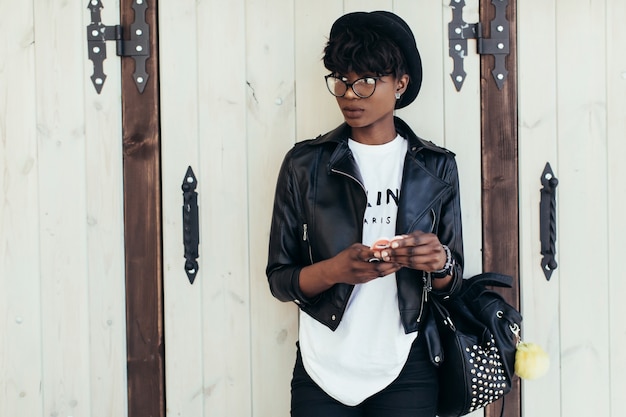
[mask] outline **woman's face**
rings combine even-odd
[[[377,77],[374,94],[366,98],[362,98],[356,95],[352,88],[348,88],[343,97],[336,97],[337,102],[347,124],[353,128],[362,128],[375,127],[379,124],[393,122],[393,114],[396,102],[396,93],[403,94],[408,84],[408,75],[404,75],[399,79],[395,79],[394,75],[386,75],[381,77]],[[358,74],[351,72],[347,74],[339,74],[339,78],[344,78],[349,85],[357,80],[364,77],[374,77],[377,75],[372,73]]]

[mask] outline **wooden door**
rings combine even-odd
[[[547,377],[525,384],[523,408],[526,416],[626,416],[626,406],[623,400],[626,385],[621,377],[626,370],[626,328],[624,324],[626,287],[619,264],[626,248],[624,207],[626,192],[626,170],[622,161],[626,146],[626,59],[623,52],[626,33],[622,20],[626,14],[626,4],[620,0],[590,1],[554,1],[532,0],[519,3],[520,200],[520,239],[522,296],[526,339],[540,343],[548,350],[552,365]],[[540,177],[546,163],[550,164],[558,180],[556,206],[556,258],[558,265],[548,282],[542,271],[539,234]]]
[[[87,56],[85,27],[91,22],[87,2],[13,1],[1,0],[0,5],[0,200],[0,400],[0,415],[22,417],[41,416],[125,416],[127,411],[126,376],[126,354],[121,116],[119,60],[110,59],[104,64],[108,77],[102,94],[98,96],[91,82],[92,66]],[[119,2],[111,0],[103,11],[105,22],[119,22]],[[114,44],[108,50],[109,57],[115,57]]]
[[[282,0],[197,1],[183,0],[159,3],[164,240],[164,310],[165,314],[167,413],[173,416],[289,416],[289,383],[294,362],[297,333],[297,311],[294,305],[281,303],[271,297],[264,272],[271,212],[277,172],[285,152],[297,141],[314,137],[333,128],[342,121],[333,98],[328,94],[323,82],[324,69],[319,59],[332,22],[343,13],[356,10],[390,9],[404,17],[413,29],[425,64],[423,89],[415,103],[398,113],[422,136],[457,152],[461,179],[467,275],[482,271],[481,149],[480,76],[478,55],[470,54],[464,62],[469,74],[461,92],[456,91],[450,77],[452,62],[448,56],[447,25],[452,16],[449,5],[427,0],[360,0],[301,2]],[[184,271],[181,185],[189,165],[197,175],[200,228],[199,272],[191,285]],[[478,21],[478,1],[467,1],[466,21]]]

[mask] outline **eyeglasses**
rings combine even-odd
[[[346,77],[338,77],[332,74],[330,74],[325,76],[326,84],[329,91],[334,97],[342,97],[347,93],[348,88],[352,88],[353,92],[360,98],[368,98],[374,94],[376,87],[376,83],[379,79],[388,74],[384,74],[379,76],[369,76],[360,78],[351,83],[348,83]]]

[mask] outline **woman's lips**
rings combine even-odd
[[[342,109],[343,115],[347,118],[354,118],[359,117],[363,114],[364,110],[362,108],[347,106]]]

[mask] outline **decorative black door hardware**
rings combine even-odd
[[[199,256],[198,245],[199,247],[199,220],[197,198],[198,194],[195,190],[197,186],[197,180],[190,165],[186,173],[181,187],[183,191],[183,208],[182,206],[183,230],[184,256],[186,260],[184,268],[190,283],[193,284],[199,269],[199,265],[197,259]]]
[[[116,40],[116,55],[123,57],[133,57],[135,64],[134,80],[139,92],[142,94],[149,76],[146,71],[146,61],[150,56],[149,42],[150,36],[150,28],[146,21],[147,0],[135,0],[132,5],[135,15],[135,20],[130,28],[130,39],[125,40],[126,32],[120,25],[110,26],[104,25],[101,20],[101,10],[103,6],[101,0],[89,0],[88,7],[91,11],[91,23],[87,27],[87,35],[88,55],[94,66],[94,71],[91,78],[96,91],[100,94],[104,83],[107,77],[103,69],[103,63],[106,58],[106,41]]]
[[[542,258],[541,265],[546,279],[549,280],[553,271],[557,268],[556,254],[556,188],[558,184],[558,180],[554,175],[549,163],[547,162],[541,177],[541,182],[543,186],[541,190],[540,207],[540,232],[541,252]]]
[[[463,9],[466,5],[465,0],[451,0],[450,5],[453,17],[448,26],[449,46],[449,55],[453,60],[453,70],[451,77],[457,91],[460,91],[467,75],[463,67],[463,61],[468,52],[467,39],[477,39],[477,49],[479,54],[489,54],[495,57],[495,66],[491,73],[499,89],[503,88],[508,72],[505,65],[505,58],[509,53],[510,44],[509,33],[509,23],[506,18],[506,9],[508,5],[508,0],[491,0],[496,10],[495,17],[490,24],[490,38],[484,38],[483,33],[483,27],[481,23],[466,23],[463,18]]]

